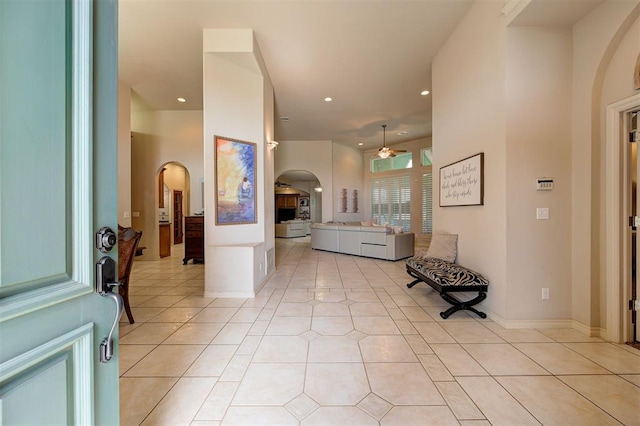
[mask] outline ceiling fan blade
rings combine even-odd
[[[390,150],[395,153],[404,153],[408,151],[406,150],[392,150],[394,149]]]

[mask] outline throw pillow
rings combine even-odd
[[[403,227],[401,226],[393,226],[393,231],[396,235],[397,234],[403,233]]]
[[[373,222],[371,220],[367,220],[365,221],[361,221],[361,226],[373,226]]]
[[[450,262],[454,263],[457,255],[457,244],[458,234],[450,234],[438,233],[433,235],[425,257],[432,257],[441,259]]]

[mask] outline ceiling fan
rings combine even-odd
[[[276,185],[274,186],[279,188],[282,187],[291,187],[291,184],[290,184],[276,180],[274,184]]]
[[[386,124],[382,124],[383,130],[383,147],[381,147],[378,151],[378,156],[381,158],[396,157],[397,153],[408,152],[405,150],[395,150],[391,149],[388,147],[386,147]]]

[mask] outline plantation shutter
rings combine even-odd
[[[422,233],[432,233],[433,229],[433,221],[432,217],[433,209],[433,178],[432,173],[426,173],[422,175]]]
[[[372,179],[372,217],[379,224],[387,224],[391,226],[402,226],[405,231],[410,231],[410,223],[411,219],[410,206],[410,174],[391,176]]]

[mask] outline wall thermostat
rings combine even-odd
[[[539,190],[552,190],[554,185],[554,183],[553,179],[549,178],[537,178],[536,183],[536,189]]]

